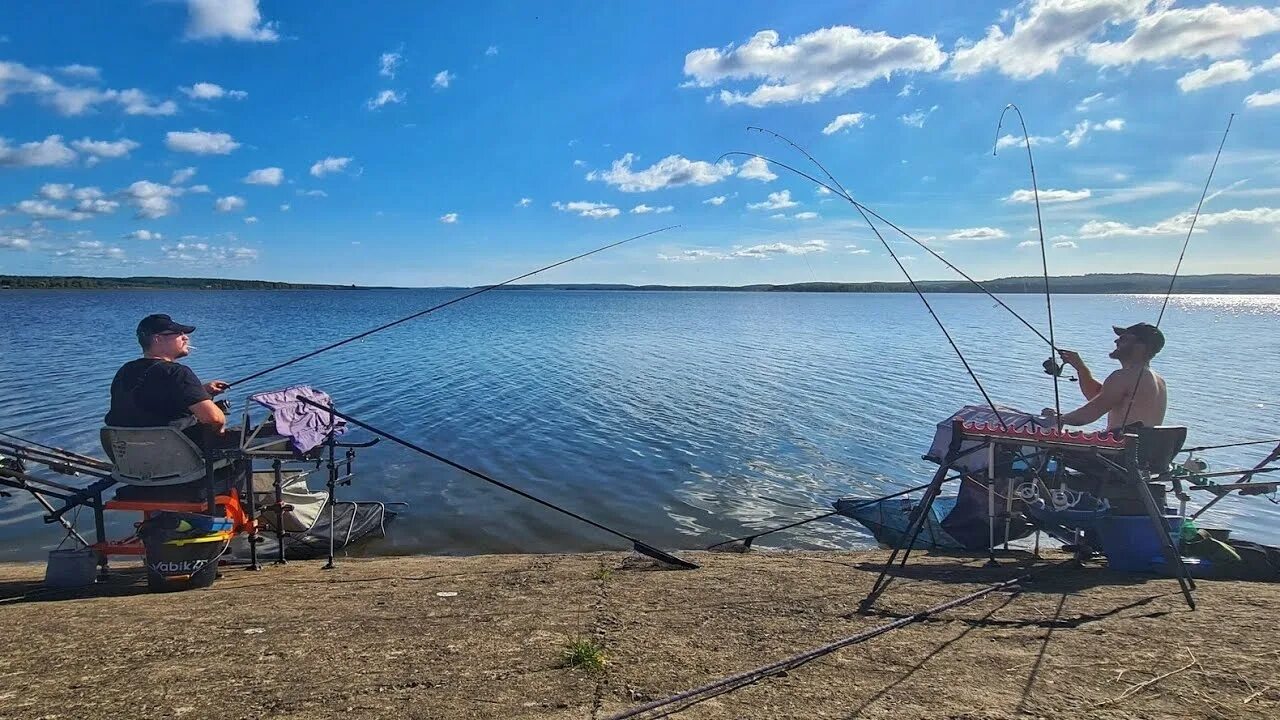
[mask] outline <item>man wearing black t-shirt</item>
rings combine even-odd
[[[126,363],[117,371],[111,386],[111,406],[103,422],[109,426],[132,427],[158,427],[191,415],[202,425],[207,426],[216,434],[222,433],[226,420],[223,412],[211,398],[227,389],[228,383],[218,380],[202,384],[190,368],[175,361],[189,354],[189,336],[196,328],[175,322],[166,314],[152,314],[143,319],[136,328],[137,338],[143,350],[143,357]]]

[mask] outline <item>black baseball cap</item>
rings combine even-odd
[[[1148,323],[1140,323],[1127,327],[1112,326],[1116,336],[1128,334],[1133,335],[1148,348],[1153,356],[1159,352],[1164,347],[1165,339],[1161,330],[1157,327]]]
[[[153,314],[147,316],[138,324],[136,332],[140,338],[168,332],[189,334],[195,331],[195,326],[184,325],[176,322],[167,314]]]

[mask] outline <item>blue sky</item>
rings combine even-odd
[[[899,272],[851,207],[782,169],[720,155],[742,149],[804,164],[787,146],[745,128],[757,124],[792,137],[825,163],[853,195],[980,278],[1040,272],[1025,152],[1006,121],[1001,152],[991,156],[1003,105],[1018,102],[1032,135],[1052,273],[1171,271],[1230,112],[1237,115],[1183,272],[1280,272],[1280,12],[1267,4],[1100,0],[890,3],[509,3],[329,2],[317,4],[247,0],[8,2],[0,11],[0,274],[184,275],[410,286],[485,284],[648,229],[682,226],[540,276],[546,282],[717,283],[896,280]],[[918,278],[949,278],[942,265],[889,231],[887,236]]]

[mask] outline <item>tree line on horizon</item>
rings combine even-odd
[[[365,286],[206,278],[53,276],[26,276],[0,275],[0,289],[198,289],[221,290],[308,290],[393,289],[386,286]],[[526,284],[505,286],[502,290],[567,290],[701,291],[766,292],[912,292],[908,282],[812,282],[788,284],[758,284],[739,286],[698,286],[602,284]],[[1169,275],[1131,273],[1127,274],[1091,274],[1079,276],[1050,276],[1049,284],[1051,292],[1068,294],[1163,293],[1169,288]],[[1216,274],[1178,277],[1173,289],[1175,293],[1218,294],[1280,294],[1280,275],[1244,274]],[[1044,277],[1027,276],[1002,278],[981,281],[989,291],[1009,294],[1044,293]],[[960,293],[977,291],[971,283],[962,280],[916,281],[921,290],[934,293]]]

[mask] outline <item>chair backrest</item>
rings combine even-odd
[[[177,428],[169,426],[141,428],[107,426],[101,429],[100,434],[103,447],[113,464],[112,477],[123,484],[146,486],[175,485],[194,481],[204,477],[206,470],[203,454],[199,447]]]
[[[1168,472],[1173,461],[1184,445],[1187,437],[1188,429],[1183,426],[1155,426],[1153,427],[1138,427],[1133,432],[1138,437],[1137,460],[1139,467],[1157,475]]]

